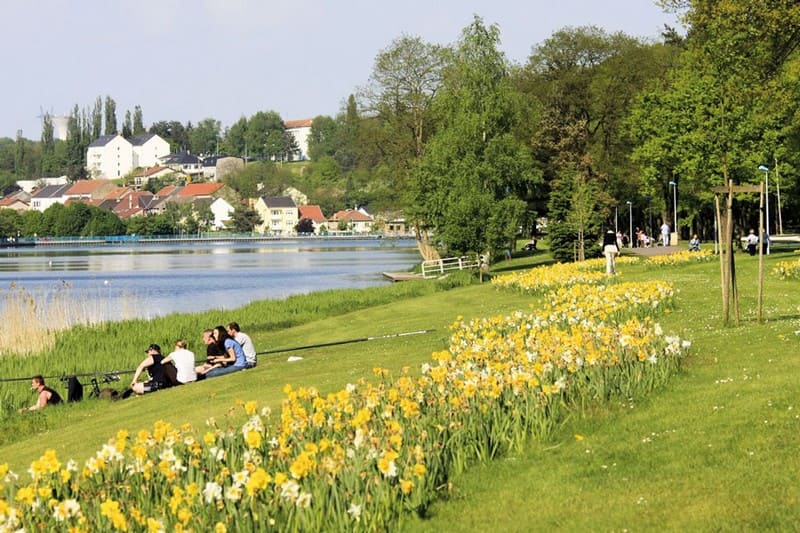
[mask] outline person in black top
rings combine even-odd
[[[615,259],[620,250],[615,232],[609,229],[604,235],[602,245],[603,253],[606,257],[606,271],[607,275],[612,275],[616,274],[615,265]]]
[[[46,386],[43,376],[37,375],[32,378],[31,385],[31,389],[38,392],[37,403],[26,409],[23,409],[19,412],[29,411],[33,411],[41,409],[49,405],[53,405],[61,403],[62,399],[56,391]]]
[[[160,346],[156,344],[151,344],[146,351],[147,357],[140,363],[135,372],[131,385],[131,389],[137,394],[142,394],[156,391],[168,386],[166,381],[161,362],[164,358],[161,352]],[[151,379],[142,383],[137,380],[145,369],[147,369]]]

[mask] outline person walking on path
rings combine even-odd
[[[754,256],[756,253],[759,240],[756,234],[754,229],[750,229],[748,236],[746,238],[746,248],[749,255]]]
[[[606,271],[607,275],[616,275],[615,263],[615,259],[619,252],[620,251],[616,235],[612,230],[608,230],[603,237],[603,252],[606,258]]]
[[[664,222],[661,227],[662,243],[664,247],[670,246],[670,227],[668,223]]]

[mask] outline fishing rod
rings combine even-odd
[[[68,374],[45,376],[41,376],[45,379],[52,379],[65,380],[71,377],[95,377],[102,376],[108,381],[114,381],[119,380],[119,374],[131,374],[135,372],[135,370],[112,370],[114,371],[82,373]],[[7,378],[0,378],[0,382],[7,382],[28,381],[32,380],[34,376],[29,377]]]
[[[432,333],[435,329],[422,330],[366,337],[308,345],[275,349],[257,352],[257,355],[265,355],[303,350],[349,344],[365,342],[383,339],[395,338]],[[56,379],[63,380],[68,379],[73,376],[78,377],[94,377],[101,376],[108,381],[118,381],[120,374],[132,374],[136,370],[112,370],[114,371],[69,374],[44,376],[44,379]],[[0,378],[0,383],[7,382],[30,381],[34,376],[29,377],[9,378]]]
[[[427,334],[436,331],[435,329],[421,330],[399,333],[350,339],[346,340],[292,347],[275,349],[257,352],[257,355],[265,355],[317,348],[341,345],[372,341],[382,339],[396,338],[417,335]]]

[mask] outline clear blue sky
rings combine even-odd
[[[117,120],[121,128],[125,111],[141,105],[145,126],[159,120],[198,121],[209,116],[221,121],[223,128],[260,110],[275,110],[286,120],[337,114],[343,101],[369,78],[376,55],[403,34],[419,37],[430,43],[453,44],[475,14],[500,28],[503,52],[515,63],[525,63],[533,47],[559,29],[593,24],[610,32],[622,31],[633,36],[657,39],[664,22],[678,27],[674,16],[663,12],[650,0],[267,0],[9,0],[3,3],[0,21],[0,46],[4,52],[0,100],[0,137],[14,137],[19,128],[28,139],[40,138],[40,109],[67,115],[74,105],[91,108],[96,96],[110,95],[117,102]]]

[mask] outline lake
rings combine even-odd
[[[86,310],[88,321],[121,319],[136,317],[151,318],[175,312],[192,312],[210,309],[233,309],[257,300],[284,298],[291,295],[336,288],[361,288],[389,283],[381,274],[385,271],[406,271],[421,261],[414,240],[292,240],[215,244],[200,243],[159,245],[143,244],[79,247],[39,247],[0,250],[0,291],[5,292],[11,287],[21,287],[35,295],[38,303],[66,294]]]

